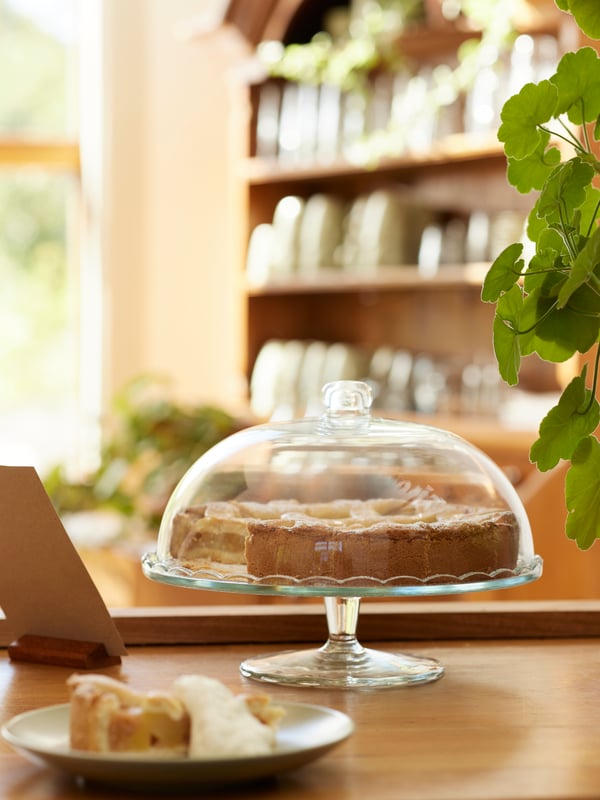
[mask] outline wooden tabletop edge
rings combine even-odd
[[[456,640],[600,637],[600,601],[548,601],[461,603],[444,601],[426,602],[362,602],[358,626],[358,638],[362,641]],[[126,645],[255,643],[324,642],[327,636],[326,619],[323,606],[318,603],[283,603],[278,605],[235,605],[176,607],[146,607],[111,609],[111,615]],[[0,618],[0,646],[5,647],[17,636],[29,632],[11,631],[8,620]]]

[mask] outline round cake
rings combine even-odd
[[[519,524],[511,510],[448,502],[433,493],[417,492],[401,498],[354,499],[308,504],[291,499],[266,502],[215,502],[189,508],[175,515],[171,540],[171,555],[189,569],[201,569],[215,564],[241,566],[256,581],[272,583],[344,581],[359,585],[380,584],[401,585],[415,583],[454,583],[463,580],[486,580],[516,568],[519,554]]]

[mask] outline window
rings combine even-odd
[[[78,82],[77,23],[77,0],[0,0],[0,287],[0,463],[34,465],[41,473],[57,461],[74,461],[80,447],[79,426],[73,422],[80,419],[81,308],[78,229],[81,212],[81,192],[77,113]]]

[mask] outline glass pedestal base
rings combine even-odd
[[[438,680],[443,674],[444,668],[436,659],[400,654],[393,654],[362,647],[357,641],[353,646],[351,653],[332,652],[332,643],[330,639],[324,647],[302,651],[287,651],[244,660],[239,669],[243,676],[264,682],[312,687],[353,688],[382,688],[424,683]]]
[[[325,603],[329,636],[326,644],[317,649],[284,652],[245,660],[239,668],[243,676],[265,682],[314,687],[354,688],[359,687],[382,688],[430,682],[442,677],[444,669],[440,663],[434,659],[401,654],[392,654],[363,647],[356,637],[360,598],[334,598],[327,597]]]

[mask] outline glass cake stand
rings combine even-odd
[[[323,647],[247,659],[241,666],[242,675],[265,682],[321,687],[387,687],[425,683],[440,678],[444,667],[435,659],[375,651],[361,646],[356,636],[361,598],[434,596],[503,588],[533,581],[541,575],[542,561],[534,552],[531,530],[522,501],[504,473],[483,453],[456,435],[430,426],[371,416],[372,389],[363,382],[339,381],[324,385],[322,395],[324,410],[322,416],[253,426],[224,439],[197,460],[172,493],[161,521],[156,550],[142,557],[143,572],[148,578],[181,587],[263,595],[324,598],[329,636]],[[394,569],[416,571],[426,562],[425,577],[391,576],[380,565],[401,564]],[[249,553],[257,536],[262,541],[259,560],[252,562]],[[451,532],[458,526],[459,545],[452,549]],[[308,547],[309,571],[298,563]],[[489,572],[466,572],[478,564]],[[435,574],[453,568],[459,576]],[[248,564],[254,564],[255,575],[248,574]],[[218,563],[217,557],[240,566]],[[348,549],[348,536],[357,537]]]
[[[405,586],[367,586],[345,585],[343,581],[316,586],[304,585],[299,582],[274,585],[254,582],[244,575],[227,577],[214,571],[192,572],[176,564],[161,561],[155,553],[146,553],[142,559],[142,569],[147,578],[179,587],[262,595],[302,597],[323,597],[328,629],[328,639],[321,647],[286,651],[246,659],[239,667],[242,675],[262,682],[324,688],[385,688],[420,684],[435,681],[444,674],[444,666],[436,659],[415,655],[389,653],[362,646],[356,637],[361,598],[437,596],[506,588],[521,585],[538,579],[542,573],[542,560],[538,555],[513,571],[503,571],[495,576],[467,575],[453,583],[435,583],[432,579]]]

